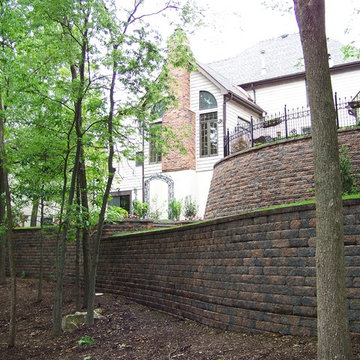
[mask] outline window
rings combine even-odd
[[[210,93],[206,91],[200,91],[199,108],[200,110],[204,110],[208,109],[217,108],[217,102],[214,96]]]
[[[109,201],[109,206],[115,206],[120,207],[126,210],[130,213],[131,203],[131,191],[117,191],[119,192],[114,192],[109,195],[111,195],[111,199]]]
[[[149,150],[149,160],[150,164],[153,164],[160,163],[162,158],[161,155],[161,149],[160,151],[159,146],[157,143],[157,139],[161,131],[162,124],[161,123],[158,123],[151,125],[150,131]]]
[[[138,166],[142,166],[143,162],[143,152],[141,151],[137,152],[136,153],[135,160],[135,164],[138,168]]]
[[[163,116],[166,110],[166,106],[164,102],[157,102],[159,103],[155,104],[151,111],[151,114],[157,119],[161,119]]]
[[[214,96],[210,93],[206,91],[200,91],[199,96],[200,123],[200,152],[202,157],[212,156],[216,156],[218,153],[218,129],[217,127],[218,115],[217,111],[206,112],[203,110],[216,109],[217,107],[217,102]]]
[[[218,151],[218,145],[217,122],[217,112],[212,112],[210,113],[200,114],[201,140],[201,156],[212,156],[217,155]]]

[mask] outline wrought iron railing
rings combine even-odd
[[[310,109],[305,107],[289,110],[285,104],[284,111],[271,115],[267,115],[260,120],[256,121],[252,119],[248,121],[239,117],[237,126],[231,131],[228,130],[224,138],[224,156],[237,152],[249,147],[253,147],[259,144],[295,137],[307,135],[311,135],[311,122]],[[335,92],[335,104],[337,127],[342,128],[360,126],[360,100],[353,99],[349,100],[345,98],[343,99],[338,98]]]

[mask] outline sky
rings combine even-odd
[[[198,6],[204,8],[204,20],[207,24],[189,35],[190,45],[195,57],[198,61],[206,63],[235,56],[245,49],[263,40],[298,32],[297,24],[293,10],[287,11],[276,11],[263,4],[281,3],[290,8],[294,2],[283,0],[194,0]],[[359,0],[326,0],[326,14],[327,36],[350,45],[354,40],[356,45],[360,47],[360,13],[356,14],[355,9],[360,10]]]

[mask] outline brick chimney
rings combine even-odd
[[[190,110],[190,73],[188,69],[180,67],[174,67],[170,65],[171,77],[175,79],[172,84],[173,89],[178,101],[177,106],[166,111],[163,116],[162,122],[164,127],[171,127],[186,151],[186,154],[182,154],[176,147],[172,148],[167,155],[162,157],[162,171],[165,172],[196,169],[195,143],[195,113]]]

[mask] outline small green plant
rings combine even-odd
[[[25,279],[27,275],[25,270],[22,270],[21,273],[21,278],[24,279]]]
[[[169,202],[169,219],[177,221],[179,221],[181,213],[182,207],[181,201],[175,199]]]
[[[107,210],[106,222],[111,223],[115,223],[113,222],[124,220],[122,219],[127,218],[128,214],[128,212],[124,209],[120,207],[114,206],[109,206]]]
[[[346,146],[342,146],[340,149],[339,156],[340,168],[342,188],[342,194],[345,195],[356,193],[357,189],[355,185],[356,179],[356,175],[352,174],[353,168],[352,170],[351,160],[348,152],[348,148]]]
[[[150,211],[149,217],[150,219],[156,222],[160,221],[161,215],[161,210],[158,208],[152,208],[151,213]]]
[[[137,217],[141,219],[145,218],[146,215],[148,211],[148,203],[139,201],[140,200],[135,199],[133,202],[133,214],[137,216]]]
[[[198,210],[198,206],[195,200],[193,201],[190,195],[185,197],[184,206],[184,217],[187,219],[194,219],[197,215]]]
[[[82,346],[83,345],[93,345],[95,341],[94,340],[92,337],[88,336],[84,336],[80,338],[77,343]]]
[[[266,120],[264,121],[263,126],[264,128],[268,127],[275,126],[281,123],[281,119],[279,118],[271,118],[273,119]]]

